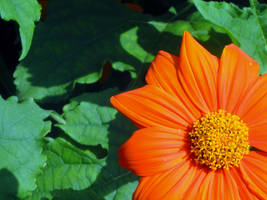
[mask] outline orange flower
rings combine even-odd
[[[197,42],[189,33],[184,32],[179,58],[167,52],[160,51],[152,63],[146,76],[147,85],[138,89],[120,94],[111,98],[112,105],[134,122],[140,129],[133,133],[130,139],[119,148],[119,164],[142,178],[133,196],[134,200],[190,200],[194,199],[199,200],[213,199],[224,200],[241,200],[267,199],[267,74],[258,76],[258,64],[235,45],[231,44],[225,47],[220,60],[212,55]]]

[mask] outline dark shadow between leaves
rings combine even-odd
[[[103,9],[102,14],[105,11],[110,14],[111,19],[101,20],[103,19],[96,20],[97,16],[83,13],[79,13],[78,6],[66,7],[73,4],[66,2],[67,6],[62,8],[63,12],[58,13],[49,8],[54,2],[48,3],[48,8],[47,19],[43,25],[41,21],[36,29],[35,36],[33,40],[32,47],[28,57],[23,61],[22,65],[26,66],[29,71],[33,76],[28,79],[33,85],[38,86],[49,87],[67,83],[91,73],[100,72],[105,60],[111,59],[113,61],[117,60],[125,62],[135,66],[138,64],[138,60],[125,51],[120,44],[120,35],[130,29],[137,25],[133,22],[136,18],[139,19],[141,14],[138,13],[134,14],[127,9],[121,9],[122,5],[115,4],[114,8],[117,8],[119,12],[115,13],[109,5],[104,5],[104,1],[98,6],[94,3],[86,3],[80,0],[80,6],[92,6],[97,9]],[[57,24],[51,21],[57,16]],[[66,18],[65,13],[74,13]],[[83,21],[87,21],[88,24],[80,25]],[[58,24],[61,24],[61,29],[58,29]],[[84,30],[74,30],[79,27]],[[65,31],[69,33],[65,34],[61,31]],[[142,23],[146,23],[145,19]]]
[[[208,51],[219,58],[220,58],[223,50],[225,46],[231,43],[232,43],[231,39],[225,34],[218,32],[214,31],[214,29],[211,29],[209,32],[209,36],[210,36],[208,40],[204,41],[199,41]]]
[[[148,66],[147,64],[148,60],[136,56],[143,50],[147,54],[156,55],[159,50],[164,50],[172,53],[178,55],[182,32],[192,25],[184,26],[182,24],[173,29],[174,34],[167,30],[160,32],[151,22],[159,23],[170,22],[175,17],[173,13],[168,12],[163,16],[155,17],[133,12],[117,3],[111,5],[119,11],[115,14],[110,5],[108,7],[105,2],[99,3],[101,6],[101,13],[110,13],[110,17],[106,14],[97,20],[95,15],[86,14],[85,9],[80,6],[93,6],[98,11],[99,5],[90,1],[78,0],[81,4],[79,5],[78,1],[72,9],[72,2],[68,0],[59,13],[53,11],[53,2],[49,3],[47,17],[44,25],[41,21],[37,27],[30,52],[22,64],[31,76],[27,78],[31,85],[49,90],[47,94],[36,101],[43,103],[51,102],[57,103],[71,96],[70,92],[74,90],[74,82],[79,78],[94,74],[87,82],[96,83],[100,77],[102,68],[105,63],[109,62],[121,70],[125,70],[126,65],[134,68],[126,70],[136,72],[138,80],[133,80],[133,82],[140,82],[143,78]],[[57,92],[58,88],[64,88],[66,91]],[[76,15],[72,15],[79,10],[83,10]],[[23,90],[19,95],[24,98]],[[74,13],[71,15],[64,16],[69,12]],[[58,21],[52,21],[55,17]],[[30,90],[26,89],[25,93]]]
[[[2,97],[6,98],[12,95],[14,95],[15,91],[15,86],[13,82],[13,77],[12,75],[15,69],[15,67],[18,63],[19,56],[21,49],[21,43],[17,42],[17,37],[19,34],[17,30],[19,29],[19,25],[14,21],[4,21],[4,20],[0,18],[0,51],[0,72],[1,70],[0,79],[0,92]]]
[[[5,168],[0,170],[0,199],[3,200],[17,200],[18,184],[18,182],[14,175],[7,169],[6,170]]]
[[[47,94],[37,101],[44,102],[57,102],[61,100],[60,98],[66,98],[66,94],[72,90],[74,81],[89,74],[94,74],[94,78],[91,79],[92,83],[97,81],[97,77],[101,76],[101,70],[104,63],[108,61],[112,63],[119,62],[133,67],[132,71],[139,73],[142,63],[139,58],[133,56],[125,46],[129,46],[126,39],[122,45],[121,39],[123,34],[136,28],[143,33],[138,35],[138,40],[142,40],[141,45],[141,49],[149,48],[148,52],[155,55],[156,51],[152,47],[155,43],[155,38],[159,37],[160,32],[148,23],[151,20],[163,22],[172,17],[173,13],[168,13],[163,17],[157,18],[133,12],[117,3],[111,5],[119,11],[117,13],[108,5],[103,2],[98,5],[94,3],[90,3],[80,0],[80,6],[93,6],[96,10],[101,7],[100,13],[110,13],[110,17],[106,14],[104,21],[102,14],[99,20],[95,20],[96,16],[77,11],[85,9],[78,7],[78,1],[75,6],[69,6],[71,1],[66,3],[66,7],[62,8],[62,12],[55,12],[50,7],[54,2],[48,3],[47,18],[44,23],[40,22],[36,29],[29,55],[25,58],[21,64],[28,72],[31,75],[25,79],[33,86],[45,88],[55,91],[52,95]],[[58,86],[63,87],[67,90],[62,94],[55,89]],[[27,98],[26,90],[18,95]],[[131,37],[128,42],[134,42],[136,36]],[[74,13],[66,18],[65,14],[69,12]],[[83,29],[77,31],[78,27]],[[53,21],[55,17],[58,21]],[[130,48],[135,49],[135,47]]]
[[[61,131],[60,137],[65,139],[65,140],[69,142],[73,145],[79,148],[80,149],[85,150],[89,150],[93,153],[94,153],[97,158],[100,159],[101,159],[107,156],[107,150],[103,148],[101,148],[103,147],[99,144],[95,146],[91,145],[84,145],[79,143],[74,140],[68,135],[64,133]]]

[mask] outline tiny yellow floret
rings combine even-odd
[[[233,115],[223,110],[218,110],[218,112],[212,112],[208,113],[202,117],[198,120],[194,122],[192,130],[189,135],[191,142],[191,151],[194,155],[195,161],[200,164],[203,164],[214,170],[222,168],[229,169],[234,166],[238,166],[240,163],[244,155],[249,153],[248,128],[244,122],[236,115]]]

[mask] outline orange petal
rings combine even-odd
[[[185,148],[187,142],[187,138],[184,132],[180,130],[163,128],[155,127],[141,129],[133,133],[129,140],[122,145],[119,150],[119,158],[120,156],[119,164],[125,168],[130,170],[139,176],[149,176],[162,171],[172,168],[177,165],[183,161],[188,157],[188,153]]]
[[[185,200],[196,199],[210,199],[223,200],[227,199],[232,200],[240,200],[239,196],[238,187],[231,174],[230,171],[226,170],[218,170],[216,171],[206,170],[202,173],[206,173],[199,184],[194,183],[191,187],[193,188],[189,190],[188,191]]]
[[[149,84],[154,85],[161,88],[167,92],[175,96],[180,93],[179,92],[177,86],[179,84],[177,75],[176,70],[178,66],[178,64],[179,58],[176,56],[164,51],[159,51],[157,55],[154,59],[150,66],[146,75],[146,82]]]
[[[210,195],[208,196],[202,196],[202,199],[210,199],[223,200],[227,199],[235,200],[239,200],[238,188],[232,177],[230,172],[227,170],[218,170],[210,173],[214,173],[213,180],[209,182],[212,182],[212,186],[209,187],[209,191],[212,191],[206,194]]]
[[[157,55],[153,61],[146,75],[146,81],[148,84],[156,86],[162,89],[168,93],[178,98],[187,108],[194,116],[194,121],[200,118],[201,114],[200,112],[188,97],[184,91],[179,81],[178,82],[177,72],[178,64],[179,60],[178,57],[167,52],[163,51],[159,51]]]
[[[174,200],[188,200],[193,199],[185,196],[189,193],[193,193],[195,188],[197,188],[196,182],[197,183],[201,181],[201,178],[207,173],[198,167],[191,167],[183,177],[179,180],[177,180],[177,183],[173,186],[169,192],[165,194],[163,199]]]
[[[216,91],[217,89],[216,80],[218,65],[218,58],[212,55],[197,42],[188,32],[184,32],[182,43],[180,51],[180,58],[179,67],[177,71],[178,76],[184,90],[195,105],[205,113],[212,111],[217,111],[217,95]]]
[[[252,151],[247,155],[245,156],[240,164],[240,171],[242,175],[243,180],[244,180],[251,191],[260,199],[267,199],[267,153],[264,152]]]
[[[220,170],[214,171],[208,170],[199,166],[196,166],[190,162],[184,161],[186,162],[181,163],[176,167],[161,173],[151,176],[142,177],[138,186],[133,196],[133,200],[158,200],[162,199],[167,200],[180,200],[202,199],[231,200],[251,199],[250,200],[266,199],[265,196],[257,196],[256,192],[250,189],[248,184],[242,178],[243,175],[238,168],[233,168],[229,170]]]
[[[259,200],[259,198],[252,193],[248,187],[248,186],[244,181],[242,178],[242,175],[240,171],[236,168],[232,168],[231,170],[231,174],[236,183],[238,187],[238,189],[240,200],[246,199],[249,200]]]
[[[224,195],[224,190],[228,190],[224,187],[224,180],[223,173],[220,173],[223,171],[219,171],[217,172],[216,170],[214,177],[213,181],[214,181],[212,189],[213,193],[212,194],[212,198],[210,199],[216,199],[221,200],[226,199]]]
[[[225,47],[223,51],[218,72],[218,96],[219,108],[226,110],[234,115],[236,113],[235,109],[243,99],[244,94],[246,94],[248,88],[254,83],[258,76],[258,69],[259,71],[258,63],[252,59],[247,55],[238,47],[232,44]]]
[[[133,200],[173,200],[172,191],[174,187],[176,192],[176,185],[179,189],[178,193],[175,199],[182,199],[182,197],[192,183],[194,176],[198,176],[197,170],[195,166],[191,165],[191,161],[185,161],[181,163],[174,168],[170,169],[165,172],[156,174],[157,175],[144,177],[140,179],[140,183],[137,188],[133,196]]]
[[[200,189],[202,186],[206,186],[210,184],[203,184],[204,180],[208,180],[207,177],[207,171],[205,170],[198,170],[198,176],[195,176],[193,181],[192,182],[184,195],[183,200],[189,200],[196,199],[196,198],[200,193]],[[197,198],[200,199],[202,198]],[[201,194],[200,196],[202,196]]]
[[[239,106],[237,110],[237,114],[249,125],[257,124],[259,122],[267,119],[267,74],[258,77],[256,81],[254,83],[249,89],[246,93],[246,94],[242,99],[242,101]]]
[[[194,117],[192,115],[184,105],[181,101],[165,92],[159,88],[155,87],[156,86],[146,85],[148,86],[127,92],[125,92],[111,98],[110,100],[113,106],[129,118],[135,123],[142,127],[167,127],[177,129],[187,130],[193,122]]]
[[[222,200],[224,199],[239,200],[241,199],[239,195],[239,189],[237,184],[234,179],[230,170],[221,170],[223,171],[224,185],[224,191],[222,191],[224,194],[224,198],[222,198]]]
[[[249,128],[249,140],[251,145],[257,148],[267,152],[267,96],[267,74],[260,76],[255,83],[249,90],[244,97],[237,111],[237,113],[241,118],[246,123]]]
[[[249,142],[251,146],[256,147],[256,148],[261,150],[267,152],[267,122],[264,122],[266,123],[255,127],[251,127],[249,130]]]

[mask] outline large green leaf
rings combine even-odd
[[[234,42],[241,47],[244,51],[258,62],[260,66],[260,73],[267,73],[267,9],[267,4],[260,4],[255,0],[250,0],[251,6],[246,8],[241,9],[237,6],[231,3],[221,2],[207,2],[200,0],[194,0],[195,5],[204,17],[204,18],[217,25],[225,29]]]
[[[7,20],[7,21],[12,20],[16,21],[19,25],[19,29],[22,45],[22,52],[20,58],[21,61],[27,54],[30,48],[33,36],[35,26],[34,22],[39,21],[41,12],[41,6],[39,5],[37,0],[28,0],[24,1],[18,0],[0,0],[0,14],[2,19]]]
[[[110,96],[119,92],[115,88],[97,93],[90,93],[84,94],[71,100],[71,103],[65,106],[63,117],[68,113],[69,116],[59,125],[65,133],[67,135],[71,137],[58,138],[54,140],[50,139],[45,152],[47,156],[47,164],[43,173],[37,181],[38,187],[33,195],[32,200],[38,200],[43,197],[66,200],[80,199],[101,200],[99,199],[118,200],[130,199],[133,192],[137,185],[137,177],[124,169],[118,166],[118,158],[117,151],[120,145],[131,135],[135,128],[131,122],[118,113],[115,109],[110,106],[109,101]],[[108,149],[107,156],[100,159],[98,151],[92,151],[92,145],[100,144]],[[90,128],[86,131],[83,130],[86,123],[88,127],[94,126],[97,128]],[[76,123],[77,128],[73,133],[73,123]],[[75,142],[91,145],[81,145]],[[64,123],[66,126],[62,128]],[[103,127],[101,130],[101,123]]]
[[[72,99],[70,104],[64,106],[63,111],[63,119],[65,119],[65,123],[60,124],[56,125],[59,127],[67,134],[72,138],[81,144],[88,145],[94,145],[101,144],[104,148],[108,148],[108,138],[110,123],[114,119],[117,112],[116,110],[108,106],[101,105],[101,101],[106,97],[111,96],[112,92],[114,95],[114,90],[109,90],[99,93],[95,93],[90,95],[86,94],[73,99]],[[94,103],[91,102],[95,99]]]
[[[0,194],[0,199],[7,199],[17,194],[20,198],[28,196],[36,187],[35,181],[38,174],[40,174],[41,170],[45,163],[46,157],[42,154],[43,149],[42,148],[43,144],[42,139],[45,134],[50,130],[50,122],[43,121],[49,114],[48,112],[41,109],[31,100],[25,101],[21,103],[17,103],[17,97],[13,97],[6,100],[6,101],[0,98],[0,122],[1,126],[0,133],[0,167],[1,171],[0,175],[1,185],[3,179],[10,177],[10,185],[8,186],[9,190],[3,191]],[[18,187],[11,190],[9,189],[16,186]]]
[[[50,198],[51,196],[50,192],[57,189],[65,189],[72,188],[76,190],[80,190],[85,188],[91,185],[96,179],[101,170],[104,165],[105,161],[103,160],[98,160],[94,154],[88,150],[79,149],[66,140],[61,138],[57,139],[49,139],[49,143],[48,143],[44,152],[47,156],[47,164],[41,176],[37,180],[37,189],[29,199],[40,199],[44,197]]]
[[[30,54],[17,68],[14,75],[19,97],[23,99],[32,97],[39,101],[46,102],[55,102],[67,97],[69,93],[74,87],[75,83],[88,84],[96,82],[101,75],[103,65],[107,60],[111,63],[114,69],[122,71],[128,70],[131,74],[132,78],[142,78],[148,65],[159,50],[167,50],[173,53],[178,53],[180,39],[184,30],[188,30],[192,31],[193,35],[200,36],[202,35],[209,36],[210,27],[204,31],[203,28],[194,29],[194,25],[187,21],[173,21],[174,14],[169,13],[162,17],[158,18],[131,11],[114,0],[104,0],[100,1],[88,0],[80,0],[76,1],[68,0],[64,1],[64,5],[60,0],[55,0],[48,3],[46,22],[40,22],[36,31]]]

